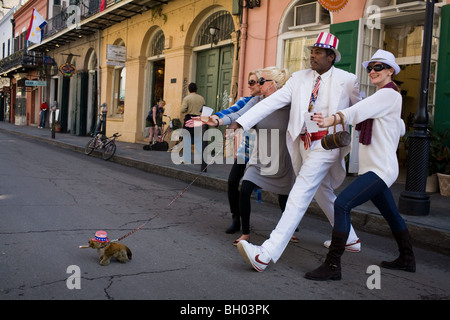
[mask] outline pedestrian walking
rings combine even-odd
[[[373,84],[377,86],[377,90],[374,94],[349,108],[342,110],[335,115],[327,116],[317,112],[312,119],[318,121],[319,127],[324,128],[331,126],[336,122],[342,121],[348,124],[356,125],[356,129],[361,131],[359,142],[359,177],[341,192],[335,202],[335,223],[333,228],[331,244],[324,263],[313,271],[306,273],[305,278],[313,280],[341,280],[341,259],[350,228],[350,210],[357,206],[371,200],[388,223],[398,246],[400,254],[398,258],[391,262],[381,261],[381,267],[416,272],[415,259],[408,230],[404,221],[398,211],[395,201],[389,188],[397,179],[399,171],[398,159],[396,154],[400,137],[405,134],[405,125],[401,117],[402,105],[402,97],[392,79],[392,75],[400,73],[400,68],[396,62],[393,54],[387,51],[379,49],[370,60],[363,63]]]
[[[321,112],[325,115],[335,113],[352,105],[360,100],[358,83],[355,75],[334,67],[334,63],[339,61],[341,56],[338,50],[339,40],[331,34],[322,31],[311,49],[310,57],[311,69],[295,72],[282,88],[261,102],[259,106],[245,113],[237,122],[245,130],[249,129],[276,110],[291,104],[289,120],[286,139],[294,170],[297,175],[295,183],[289,195],[285,210],[280,220],[268,239],[259,247],[244,240],[239,242],[238,247],[239,251],[249,263],[258,271],[262,271],[269,265],[270,261],[276,262],[280,257],[314,197],[332,225],[334,225],[334,201],[336,197],[333,191],[344,181],[346,174],[344,156],[348,153],[350,148],[345,148],[330,150],[323,149],[320,142],[321,137],[327,134],[327,130],[319,131],[311,134],[305,128],[305,117],[311,112]],[[352,227],[346,245],[347,250],[355,252],[360,251],[360,242]]]
[[[184,117],[184,121],[183,128],[189,132],[190,136],[190,144],[183,143],[185,146],[193,144],[197,155],[201,156],[202,162],[202,169],[206,168],[206,164],[203,160],[202,150],[203,140],[203,131],[205,126],[202,126],[198,131],[194,128],[186,126],[186,122],[192,118],[201,114],[202,107],[206,104],[205,99],[201,95],[197,94],[197,84],[193,82],[188,85],[188,89],[189,93],[183,100],[181,105],[181,109],[182,119]],[[192,150],[188,150],[187,151],[185,147],[183,151],[184,159],[185,163],[190,163],[191,159],[190,155]]]
[[[286,133],[289,116],[290,106],[288,105],[283,108],[277,110],[266,118],[259,122],[249,134],[249,140],[254,142],[249,151],[249,157],[245,171],[242,180],[239,199],[239,211],[241,215],[242,229],[242,235],[234,241],[233,245],[237,245],[242,240],[249,240],[250,234],[251,197],[254,189],[262,189],[278,195],[278,199],[281,212],[283,212],[285,208],[289,193],[295,180],[295,176],[286,143]],[[261,95],[260,100],[267,98],[278,90],[281,89],[289,77],[289,73],[276,67],[269,67],[261,70],[261,76],[258,81],[259,81]],[[239,112],[245,113],[253,107],[258,108],[258,103],[254,106],[244,107]],[[270,161],[262,158],[270,154]]]
[[[147,116],[146,121],[146,127],[148,127],[149,133],[149,144],[153,144],[155,141],[160,142],[158,138],[158,131],[162,129],[163,122],[163,118],[165,102],[163,99],[159,100],[157,104],[151,108]]]
[[[45,127],[46,117],[47,111],[49,107],[45,100],[41,105],[40,108],[40,120],[38,128],[43,128]]]
[[[239,201],[240,193],[239,188],[241,180],[244,174],[248,158],[245,158],[245,154],[248,154],[248,145],[243,141],[243,151],[244,158],[237,158],[235,159],[229,174],[227,184],[227,194],[232,218],[232,222],[226,230],[226,234],[233,234],[241,230],[241,216],[239,206]],[[260,101],[261,87],[258,80],[259,80],[260,70],[255,70],[248,73],[248,88],[250,91],[250,96],[243,97],[237,101],[234,105],[227,109],[218,112],[212,115],[207,124],[216,127],[223,125],[230,125],[237,117],[233,121],[233,117],[243,108],[246,107],[253,106]]]

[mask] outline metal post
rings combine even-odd
[[[399,210],[402,214],[418,216],[424,216],[429,214],[430,206],[430,197],[425,193],[430,144],[430,138],[427,131],[428,119],[428,114],[427,110],[431,53],[434,11],[435,0],[426,0],[426,10],[424,28],[422,53],[420,90],[419,101],[414,119],[414,132],[408,139],[409,144],[407,172],[405,190],[401,194],[399,200]]]
[[[101,114],[102,112],[101,119],[102,123],[101,128],[101,139],[102,141],[106,139],[106,129],[107,111],[107,104],[104,102],[101,106]]]
[[[51,135],[52,139],[55,139],[56,123],[56,101],[52,104],[51,111],[52,122],[51,129]]]

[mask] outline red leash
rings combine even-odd
[[[223,153],[223,149],[219,152],[218,152],[200,173],[191,183],[187,185],[187,187],[180,192],[167,206],[167,208],[170,208],[172,204],[184,194],[195,182],[209,166],[213,163],[217,156],[221,155]],[[145,222],[137,228],[131,231],[125,235],[117,239],[112,240],[109,242],[117,242],[131,235],[139,230],[145,226],[146,224],[160,215],[160,213],[159,213],[154,216],[150,218]]]

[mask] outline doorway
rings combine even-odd
[[[159,100],[163,99],[164,95],[164,84],[165,64],[165,60],[159,60],[153,62],[153,69],[152,67],[153,72],[152,77],[153,77],[152,82],[151,98],[150,105],[153,106],[157,104]]]
[[[197,62],[196,79],[198,90],[198,94],[202,95],[205,99],[207,106],[212,108],[216,112],[228,108],[230,95],[233,64],[233,58],[234,46],[225,46],[199,52],[197,56]]]

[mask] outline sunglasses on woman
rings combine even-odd
[[[377,72],[379,72],[385,69],[391,69],[391,66],[384,64],[376,64],[378,65],[371,66],[367,66],[367,73],[369,73],[373,70]]]
[[[253,86],[256,84],[258,84],[262,85],[266,82],[268,81],[272,81],[274,80],[269,80],[265,79],[262,77],[257,81],[253,80],[249,80],[248,83],[248,85]]]
[[[274,81],[272,80],[265,79],[262,77],[260,77],[258,82],[261,86],[262,85],[266,82],[269,81]]]

